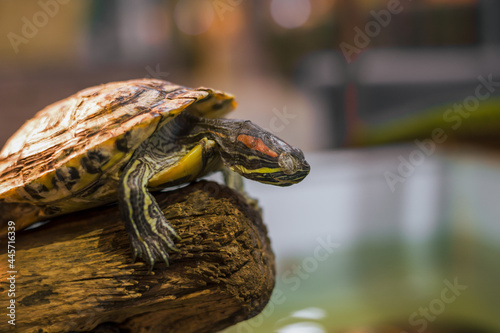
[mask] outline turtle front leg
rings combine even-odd
[[[246,193],[244,189],[244,182],[243,177],[239,174],[230,170],[229,168],[225,167],[221,169],[223,174],[225,184],[232,189],[239,191],[241,193],[246,195]]]
[[[148,182],[154,173],[153,167],[141,159],[136,159],[130,163],[124,171],[120,180],[119,189],[119,203],[121,214],[130,238],[134,256],[134,262],[137,257],[141,257],[150,263],[150,270],[152,270],[155,262],[161,259],[168,265],[168,260],[169,256],[167,251],[179,251],[171,238],[181,239],[164,216],[158,204],[153,196],[147,189]]]

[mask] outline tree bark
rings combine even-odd
[[[12,328],[5,313],[11,299],[15,299],[15,327],[18,332],[66,332],[70,331],[115,332],[215,332],[258,314],[269,300],[274,285],[275,269],[274,257],[260,213],[247,203],[241,195],[226,187],[212,182],[202,181],[174,191],[160,193],[155,196],[165,215],[183,239],[177,243],[180,252],[171,254],[170,267],[158,262],[150,274],[148,264],[141,260],[133,262],[128,236],[122,223],[117,205],[111,205],[58,218],[36,229],[16,232],[15,247],[15,298],[9,297],[10,285],[6,238],[1,240],[2,253],[0,266],[3,318],[0,322],[0,331],[7,332]]]

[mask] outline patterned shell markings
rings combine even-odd
[[[155,130],[159,122],[163,123],[196,101],[205,101],[194,109],[200,113],[206,113],[210,116],[215,116],[216,111],[211,111],[215,103],[228,100],[232,101],[232,97],[206,88],[190,89],[161,80],[143,79],[111,83],[86,89],[68,98],[46,107],[23,125],[9,140],[0,153],[0,199],[13,202],[25,201],[30,197],[36,201],[47,202],[70,196],[76,191],[90,184],[98,178],[98,172],[103,172],[124,159],[130,157],[132,151]],[[234,108],[234,103],[225,108],[224,113]],[[77,173],[79,178],[72,179]],[[62,183],[64,188],[59,188]]]

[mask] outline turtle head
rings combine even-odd
[[[225,164],[233,171],[237,172],[246,178],[268,184],[280,186],[289,186],[297,183],[301,181],[308,175],[310,168],[301,150],[293,147],[269,132],[248,121],[240,121],[237,130],[230,134],[231,140],[218,140],[221,147],[221,156]]]

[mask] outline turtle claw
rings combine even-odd
[[[156,249],[159,253],[161,256],[161,257],[165,263],[168,268],[169,265],[169,256],[167,252],[162,248],[161,247],[159,248],[157,247]],[[154,266],[154,261],[153,264],[150,266]],[[156,243],[155,245],[157,245]]]
[[[154,217],[156,217],[154,221],[149,221],[146,223],[137,223],[139,235],[138,237],[135,233],[130,233],[133,256],[133,260],[135,263],[136,258],[141,258],[148,263],[150,267],[150,272],[153,268],[155,263],[161,261],[165,262],[166,265],[169,266],[169,252],[179,252],[179,251],[172,238],[179,239],[181,238],[175,231],[162,214]]]
[[[179,250],[174,244],[170,237],[160,234],[155,235],[151,235],[147,236],[141,240],[137,239],[132,241],[133,257],[134,263],[137,258],[141,258],[145,260],[150,266],[151,271],[156,262],[161,261],[165,262],[168,267],[169,265],[169,256],[168,252],[179,252]]]

